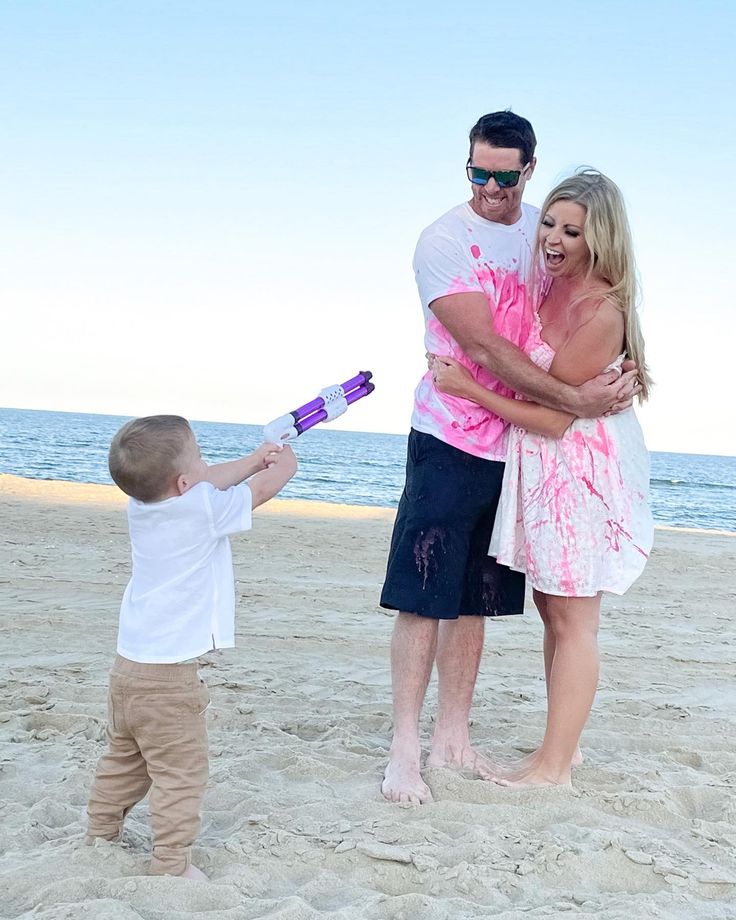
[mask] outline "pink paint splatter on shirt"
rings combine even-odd
[[[415,418],[413,423],[422,430],[439,430],[443,441],[475,455],[500,460],[506,458],[508,423],[494,414],[472,402],[441,393],[435,388],[429,373],[421,381],[415,393]],[[481,285],[489,301],[489,314],[494,331],[520,347],[524,346],[533,324],[533,311],[527,286],[520,281],[516,272],[493,267],[486,262],[475,267],[472,284],[457,276],[447,294],[478,293],[477,284]],[[453,357],[466,367],[480,384],[504,396],[512,397],[514,393],[485,368],[468,358],[446,328],[433,316],[426,321],[425,346],[428,352]]]
[[[487,303],[488,315],[494,331],[522,349],[532,324],[533,314],[532,292],[525,284],[533,269],[532,244],[537,211],[524,205],[523,219],[515,230],[523,230],[522,236],[478,218],[467,203],[444,216],[424,232],[418,244],[414,265],[425,317],[425,351],[453,357],[466,367],[478,383],[506,396],[514,395],[487,370],[466,356],[458,343],[433,313],[433,301],[459,294],[481,295]],[[503,460],[506,455],[508,424],[492,413],[470,402],[442,394],[433,386],[431,374],[426,374],[416,389],[412,426],[468,453],[488,459]],[[461,315],[465,306],[459,299],[451,308]]]

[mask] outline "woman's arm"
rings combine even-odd
[[[560,438],[564,433],[576,416],[531,402],[502,396],[486,388],[473,379],[467,369],[452,358],[441,356],[435,356],[432,365],[434,383],[439,390],[453,396],[464,398],[488,409],[495,414],[519,427],[553,438]]]
[[[624,346],[624,317],[618,307],[606,299],[602,299],[591,308],[583,320],[562,345],[557,347],[550,371],[554,376],[574,386],[602,372],[601,369],[609,366],[620,354]]]

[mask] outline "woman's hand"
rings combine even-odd
[[[445,356],[433,355],[430,364],[434,384],[440,391],[453,396],[463,398],[471,398],[472,386],[476,384],[469,371],[455,359]]]

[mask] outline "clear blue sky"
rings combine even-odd
[[[0,0],[1,215],[3,334],[0,343],[0,405],[126,414],[172,411],[200,419],[264,423],[361,369],[373,370],[378,389],[334,425],[363,430],[406,432],[414,386],[423,368],[422,321],[410,266],[419,230],[468,194],[463,170],[469,127],[484,112],[509,107],[531,119],[537,131],[539,164],[526,198],[538,204],[554,181],[584,162],[605,171],[623,188],[629,206],[644,290],[643,324],[657,389],[642,418],[652,449],[736,454],[733,397],[736,180],[736,6],[731,2],[577,2],[512,4],[289,2],[267,5],[247,2],[44,2]]]

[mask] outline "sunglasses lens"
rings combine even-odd
[[[514,187],[518,184],[521,174],[521,170],[497,170],[491,171],[469,165],[467,167],[467,174],[471,183],[482,186],[486,185],[492,177],[496,183],[500,188],[509,188]]]
[[[488,171],[477,167],[468,166],[467,169],[468,177],[472,184],[485,185],[489,180],[492,174]]]
[[[520,171],[515,171],[495,171],[493,175],[497,184],[502,188],[507,188],[514,187],[518,184],[520,176]]]

